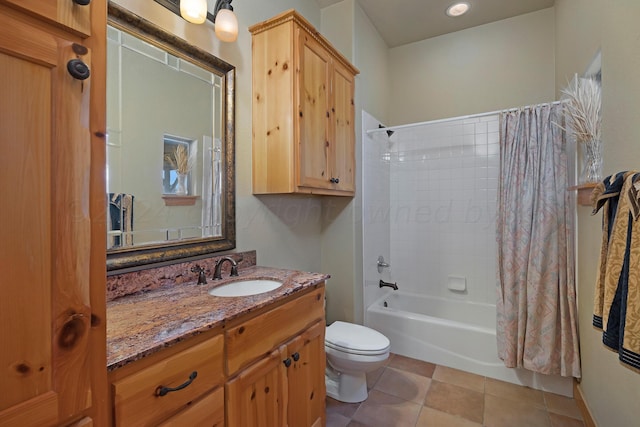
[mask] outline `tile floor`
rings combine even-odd
[[[358,404],[343,403],[327,397],[327,427],[527,427],[584,427],[581,414],[574,400],[563,396],[536,390],[397,355],[391,355],[386,366],[368,375],[369,398],[365,402]]]

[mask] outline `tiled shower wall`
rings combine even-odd
[[[381,221],[384,215],[388,216],[392,265],[391,277],[402,290],[434,296],[495,304],[496,262],[495,221],[499,163],[499,115],[429,124],[397,130],[388,143],[390,153],[386,155],[390,166],[390,204],[384,209],[381,203],[374,204],[380,211],[372,213]],[[449,277],[466,280],[466,291],[455,292],[448,289]],[[382,179],[383,175],[375,177],[368,176],[365,161],[364,184],[370,179]],[[366,221],[364,235],[368,232]],[[365,192],[365,200],[370,195]]]

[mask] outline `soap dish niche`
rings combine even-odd
[[[467,289],[466,282],[466,277],[462,276],[455,276],[449,275],[448,277],[447,286],[450,291],[457,293],[465,293]]]

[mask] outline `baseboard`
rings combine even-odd
[[[573,389],[574,393],[574,399],[580,410],[582,415],[585,427],[598,427],[595,422],[587,403],[584,398],[581,388],[577,380],[574,379],[574,383]]]

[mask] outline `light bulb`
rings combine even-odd
[[[233,11],[226,9],[220,9],[215,18],[215,33],[220,40],[224,42],[233,42],[237,39],[238,33],[238,20]]]
[[[206,0],[180,0],[180,13],[183,18],[187,21],[196,24],[201,24],[205,22],[207,15],[207,4]]]
[[[455,4],[451,6],[446,10],[446,14],[449,16],[454,17],[460,16],[464,14],[468,11],[470,7],[469,3],[464,2],[460,2]]]

